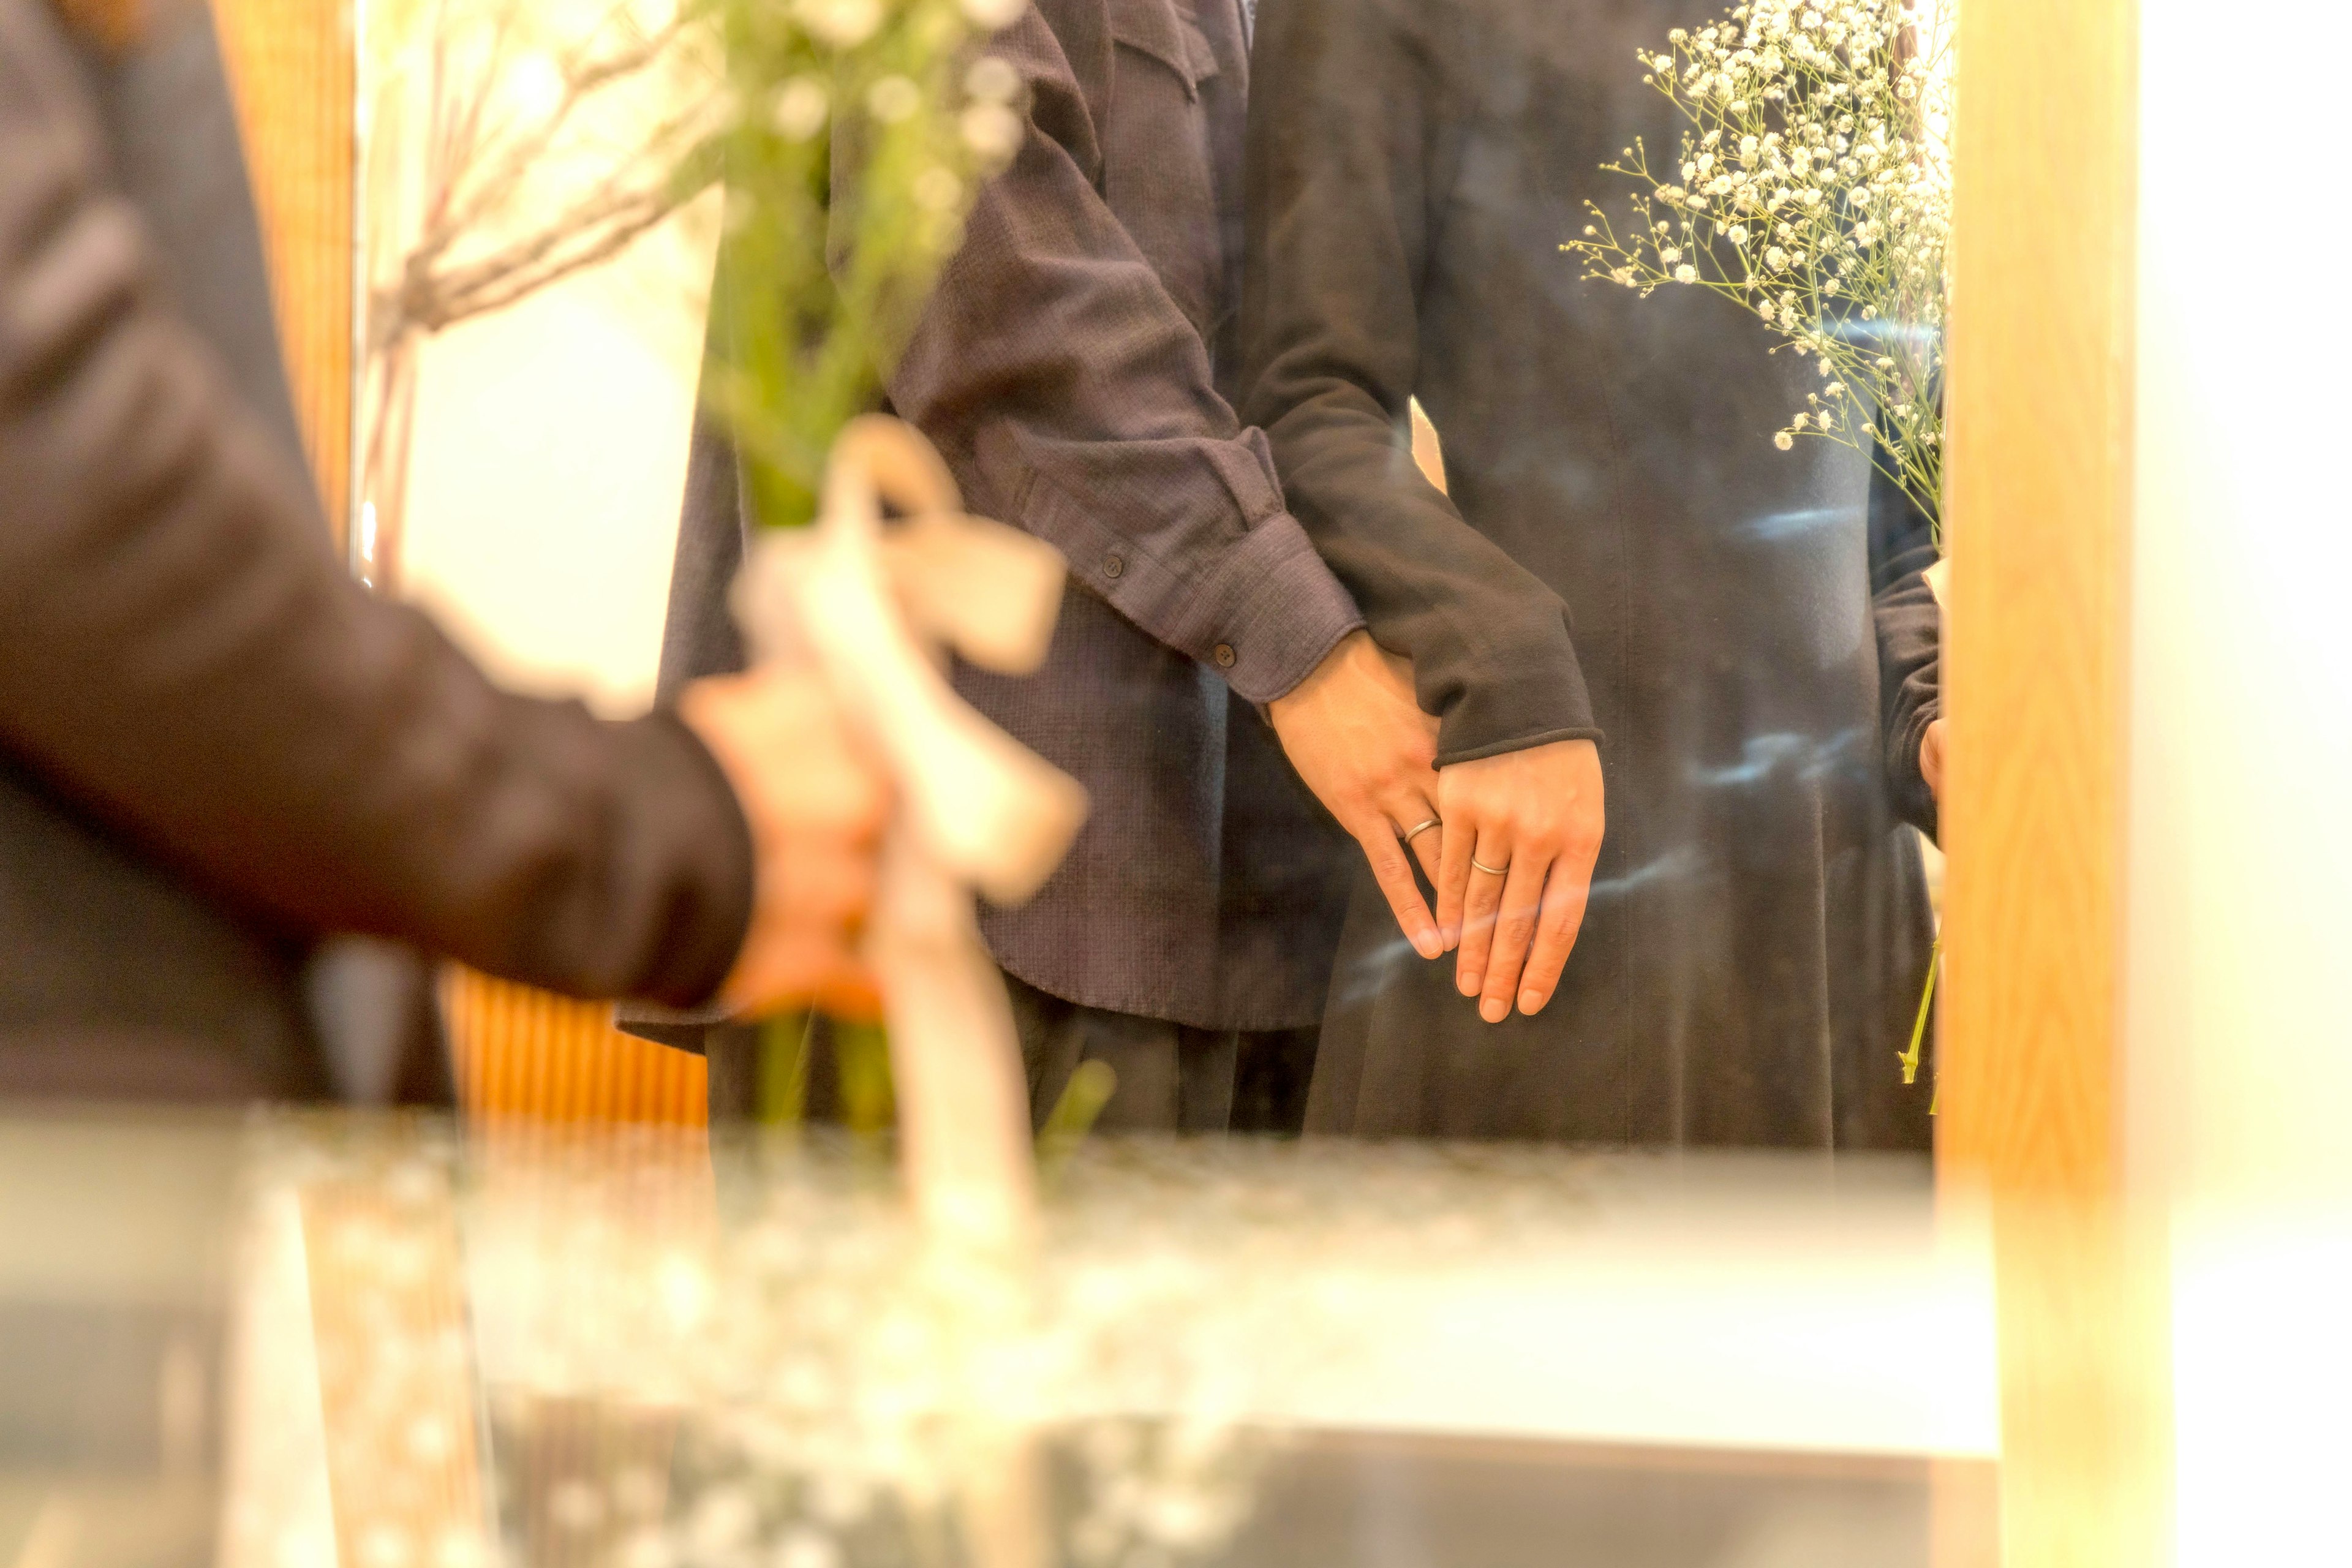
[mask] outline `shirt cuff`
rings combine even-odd
[[[1423,703],[1442,714],[1435,766],[1442,767],[1569,740],[1602,741],[1577,656],[1563,629],[1558,639],[1517,638],[1519,647],[1490,646],[1446,667],[1466,668],[1466,676],[1447,691],[1423,691]]]
[[[1137,539],[1110,528],[1041,474],[1024,513],[1032,530],[1063,549],[1074,579],[1163,644],[1214,669],[1243,700],[1263,706],[1294,690],[1348,633],[1365,625],[1354,601],[1319,556],[1302,526],[1287,511],[1273,510],[1211,550],[1189,552],[1179,563],[1161,560]]]
[[[1242,699],[1264,706],[1288,694],[1302,683],[1343,638],[1366,624],[1352,598],[1328,570],[1301,526],[1286,511],[1265,518],[1220,560],[1202,604],[1217,611],[1203,636],[1211,639],[1206,658]]]

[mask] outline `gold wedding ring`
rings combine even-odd
[[[1506,876],[1507,868],[1496,868],[1486,865],[1477,859],[1474,854],[1471,858],[1470,864],[1475,870],[1496,876]]]
[[[1402,841],[1409,846],[1421,833],[1441,826],[1441,819],[1433,817],[1406,831],[1402,836]]]

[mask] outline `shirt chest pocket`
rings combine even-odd
[[[1175,300],[1205,339],[1223,314],[1223,226],[1215,180],[1213,116],[1224,103],[1217,86],[1221,66],[1199,26],[1171,0],[1114,0],[1111,28],[1116,47],[1109,111],[1103,132],[1105,200],[1142,251]]]

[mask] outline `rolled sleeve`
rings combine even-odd
[[[1940,715],[1940,612],[1924,574],[1937,560],[1932,521],[1881,471],[1874,474],[1869,510],[1874,621],[1879,652],[1883,776],[1895,812],[1933,839],[1939,831],[1937,805],[1920,768],[1920,754],[1927,729]]]
[[[992,46],[1020,70],[1030,89],[1025,139],[1013,164],[988,183],[888,388],[893,407],[934,440],[974,506],[1034,531],[1063,552],[1074,578],[1155,640],[1202,663],[1244,700],[1264,704],[1292,690],[1360,619],[1356,605],[1286,507],[1266,436],[1244,426],[1218,388],[1209,342],[1104,195],[1106,157],[1100,116],[1108,113],[1112,43],[1099,4],[1045,0]],[[1127,166],[1129,205],[1206,237],[1220,231],[1204,149],[1171,144],[1167,158]]]
[[[1020,523],[1061,549],[1076,580],[1163,644],[1215,669],[1243,699],[1263,705],[1297,687],[1342,637],[1364,623],[1354,602],[1327,567],[1304,530],[1281,504],[1256,431],[1244,443],[1129,442],[1112,453],[1098,447],[1040,452],[1041,443],[1023,440],[1031,480],[1018,510]],[[1267,472],[1234,474],[1261,462]]]

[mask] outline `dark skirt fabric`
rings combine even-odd
[[[1927,1147],[1930,1079],[1906,1087],[1899,1065],[1920,999],[1933,933],[1917,836],[1896,809],[1911,775],[1888,766],[1889,626],[1916,635],[1927,535],[1891,537],[1865,452],[1814,439],[1782,453],[1772,439],[1821,380],[1735,302],[1685,287],[1639,294],[1593,279],[1560,245],[1581,233],[1590,199],[1622,216],[1632,183],[1600,170],[1639,137],[1663,164],[1677,125],[1633,57],[1704,16],[1675,0],[1265,0],[1252,121],[1251,416],[1268,429],[1293,509],[1365,608],[1373,636],[1422,666],[1422,690],[1462,690],[1478,730],[1448,718],[1441,749],[1473,754],[1565,722],[1559,694],[1581,688],[1601,742],[1608,822],[1587,920],[1556,997],[1543,1014],[1486,1026],[1454,985],[1454,962],[1416,957],[1367,875],[1356,887],[1329,994],[1308,1130],[1345,1133],[1830,1149]],[[1408,395],[1423,405],[1444,441],[1447,498],[1398,461]],[[1480,637],[1514,650],[1510,667],[1482,661]]]

